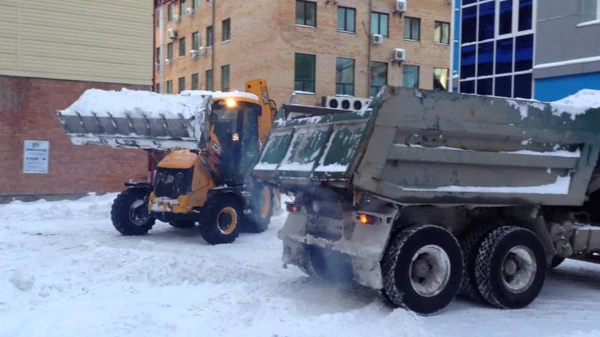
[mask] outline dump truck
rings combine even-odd
[[[600,103],[579,107],[567,101],[588,100],[599,92],[583,91],[565,101],[547,102],[453,93],[442,91],[386,86],[366,109],[352,112],[293,118],[277,118],[252,174],[255,180],[275,187],[292,199],[286,205],[288,216],[278,235],[283,244],[283,266],[294,265],[310,276],[336,282],[353,282],[377,290],[389,305],[404,308],[423,315],[435,314],[444,309],[460,294],[498,308],[524,308],[536,299],[545,282],[546,272],[567,258],[600,261],[600,169],[598,162],[600,147]]]
[[[136,148],[150,150],[163,150],[168,153],[158,163],[154,183],[125,181],[126,189],[117,196],[112,206],[111,215],[113,225],[122,235],[144,235],[152,229],[157,219],[178,228],[192,228],[198,223],[203,239],[213,245],[235,242],[241,230],[256,233],[263,232],[268,228],[273,212],[275,190],[269,185],[261,184],[253,180],[250,174],[270,131],[278,107],[269,97],[266,80],[259,78],[246,82],[244,92],[230,92],[187,90],[179,94],[162,94],[139,90],[112,91],[93,89],[88,90],[68,108],[57,112],[65,132],[74,144],[81,145],[91,144],[111,146],[117,148]]]

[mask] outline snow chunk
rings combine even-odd
[[[98,117],[123,117],[130,115],[133,117],[164,118],[168,119],[191,118],[204,111],[210,97],[200,96],[192,96],[165,94],[161,94],[149,91],[137,90],[132,90],[124,88],[120,91],[110,90],[90,89],[86,90],[73,104],[66,109],[59,111],[64,115],[75,115],[80,114],[84,116],[94,116],[95,113]]]
[[[15,271],[15,273],[9,278],[9,282],[13,284],[17,289],[24,291],[28,291],[32,289],[35,282],[35,278],[33,275],[26,273],[22,271]]]
[[[576,116],[585,114],[587,110],[594,108],[600,108],[600,90],[582,89],[576,93],[562,99],[550,103],[553,110],[553,114],[559,116],[563,113],[571,114],[571,120],[575,120]]]

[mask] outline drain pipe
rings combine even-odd
[[[369,0],[368,4],[369,8],[368,15],[369,15],[368,19],[367,36],[367,92],[366,97],[370,97],[371,77],[371,50],[372,46],[371,39],[371,35],[372,15],[373,1]]]
[[[212,75],[213,91],[215,88],[215,72],[216,74],[215,65],[215,61],[216,39],[216,28],[215,24],[216,20],[216,0],[212,0],[212,32],[212,36],[213,40],[212,43],[211,64]]]

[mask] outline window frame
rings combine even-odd
[[[190,81],[191,85],[190,86],[191,90],[198,90],[199,88],[199,73],[192,73],[191,76]]]
[[[170,41],[167,45],[167,55],[166,59],[173,60],[174,52],[173,47],[173,43],[171,42]]]
[[[407,88],[419,88],[420,86],[420,79],[421,71],[420,73],[421,68],[420,65],[414,64],[407,64],[403,65],[403,74],[402,72],[403,77],[402,82],[402,86]],[[405,83],[405,73],[408,69],[416,69],[417,78],[416,79],[416,84],[414,87],[412,86],[406,86]]]
[[[185,76],[182,76],[178,78],[178,93],[180,93],[184,90],[186,90],[185,87],[186,85]]]
[[[186,15],[187,5],[186,0],[180,0],[179,5],[180,14],[180,18],[181,18]]]
[[[201,44],[200,36],[199,31],[196,31],[191,34],[192,44],[192,50],[198,50]]]
[[[222,20],[222,42],[226,42],[230,40],[231,38],[231,19],[229,18]]]
[[[451,34],[450,23],[442,21],[436,21],[438,20],[434,21],[434,42],[439,44],[448,45],[450,44],[450,39],[451,41],[450,34]],[[443,28],[447,26],[447,42],[443,42]],[[436,30],[439,26],[440,28],[440,38],[438,42],[436,39]]]
[[[339,6],[337,8],[337,24],[336,28],[338,32],[355,33],[356,31],[356,8],[351,7]],[[347,26],[348,20],[348,15],[349,11],[352,15],[352,19],[353,29],[349,30]],[[345,28],[339,28],[340,24],[340,10],[342,11],[343,15],[343,27]]]
[[[167,7],[167,18],[168,22],[173,22],[174,20],[174,3],[169,3]]]
[[[422,18],[405,16],[404,18],[403,29],[403,36],[404,40],[409,41],[421,41],[421,26],[422,28],[421,21],[422,23],[421,19]],[[418,24],[417,27],[418,35],[416,39],[413,36],[413,26],[412,24],[415,20]],[[406,30],[407,24],[408,21],[409,29],[409,37],[407,37],[407,32]]]
[[[356,66],[356,62],[354,58],[340,57],[336,57],[336,70],[335,79],[336,77],[335,89],[336,95],[349,95],[354,96],[356,76],[355,75]],[[343,71],[339,72],[340,68],[339,67],[339,61],[347,61],[351,61],[351,78],[352,76],[351,82],[338,82],[338,78],[342,77]],[[345,90],[347,86],[351,86],[349,92]],[[338,86],[342,86],[342,90],[338,92]]]
[[[205,90],[212,91],[214,90],[214,81],[213,70],[211,69],[207,69],[205,72]]]
[[[378,34],[383,36],[384,37],[389,38],[390,29],[390,25],[389,14],[387,13],[373,11],[370,13],[371,17],[371,21],[372,21],[370,29],[371,30],[371,34]],[[382,30],[381,23],[382,23],[381,18],[385,16],[386,26],[386,33],[384,34],[381,33],[381,28]],[[377,27],[377,32],[374,32],[373,29],[374,15],[376,18],[377,23],[378,29]]]
[[[435,85],[436,74],[436,70],[445,70],[446,74],[446,79],[445,83],[440,80],[440,82],[444,88],[445,91],[448,91],[449,84],[451,85],[449,80],[450,78],[450,70],[449,68],[439,67],[433,67],[432,80],[432,84]],[[435,87],[433,85],[433,87],[435,91]]]
[[[229,64],[221,66],[221,91],[226,92],[230,90],[230,65]],[[228,82],[227,83],[226,87],[224,82]]]
[[[187,38],[183,37],[178,40],[178,56],[181,57],[185,57],[186,55],[186,39]]]
[[[214,44],[214,30],[212,25],[206,27],[206,47],[212,47]]]
[[[192,0],[192,8],[197,9],[200,7],[200,0]]]
[[[294,53],[294,91],[300,91],[310,93],[316,93],[316,65],[317,61],[316,58],[316,54],[300,53]],[[304,56],[308,57],[312,59],[312,79],[299,79],[298,76],[299,69],[296,67],[298,66],[297,61],[299,56]],[[307,84],[310,86],[312,83],[312,90],[307,90]],[[298,88],[297,82],[301,82],[301,88]]]
[[[295,23],[297,26],[306,27],[317,27],[317,15],[318,11],[317,7],[317,3],[316,1],[304,0],[296,0],[295,5],[296,5],[295,10]],[[307,23],[307,15],[308,11],[307,10],[309,6],[313,6],[311,7],[314,8],[314,25],[308,24]],[[298,7],[299,3],[303,5],[304,14],[302,19],[302,23],[298,23]]]
[[[171,94],[173,93],[173,84],[172,80],[167,80],[166,83],[166,93]]]
[[[381,88],[389,83],[389,67],[388,62],[376,61],[370,61],[369,66],[370,73],[369,75],[370,79],[369,96],[371,98],[375,97]],[[383,85],[373,85],[374,80],[373,75],[375,66],[380,66],[385,67],[385,80]]]
[[[586,20],[584,19],[586,12],[585,14],[586,4],[586,0],[582,0],[582,11],[581,16],[582,18],[581,23],[590,23],[599,22],[600,20],[600,0],[592,0],[590,1],[595,1],[596,5],[596,9],[595,18],[590,20]]]

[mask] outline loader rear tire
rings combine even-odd
[[[455,237],[445,229],[439,226],[423,224],[414,224],[406,227],[393,235],[384,254],[382,262],[383,284],[382,294],[394,307],[402,307],[422,315],[431,315],[444,309],[452,302],[458,293],[461,283],[463,268],[461,248]]]
[[[234,242],[239,235],[243,216],[242,204],[237,197],[230,195],[216,195],[208,200],[202,210],[202,219],[200,223],[200,228],[201,234],[205,241],[211,245],[225,244]]]
[[[144,189],[136,188],[130,188],[120,193],[115,199],[111,208],[111,218],[114,228],[123,235],[130,236],[145,235],[154,225],[156,219],[149,214],[148,207],[148,198],[149,191]]]
[[[251,211],[252,211],[244,225],[244,231],[250,233],[260,233],[266,231],[268,228],[273,214],[274,202],[274,194],[272,189],[267,185],[256,185],[253,189],[250,204]]]
[[[512,226],[504,226],[491,231],[483,241],[477,254],[475,275],[479,291],[485,300],[491,305],[498,308],[511,309],[524,308],[534,301],[540,292],[544,284],[547,267],[547,263],[544,246],[535,233],[528,229]]]

